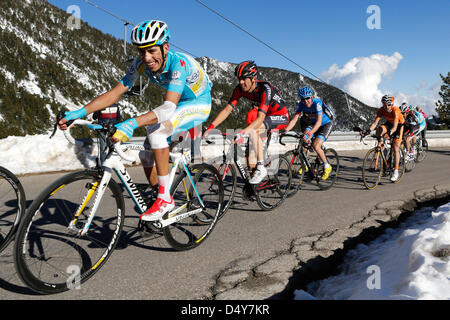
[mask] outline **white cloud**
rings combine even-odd
[[[435,103],[439,97],[438,95],[440,84],[435,84],[430,86],[424,81],[419,81],[416,88],[416,92],[411,94],[393,90],[381,90],[380,85],[384,77],[394,73],[403,57],[400,53],[396,52],[391,56],[379,54],[374,54],[368,57],[357,57],[353,58],[341,67],[336,64],[334,64],[326,71],[321,74],[321,78],[330,84],[341,89],[370,106],[375,107],[379,107],[381,97],[387,93],[393,94],[398,105],[405,101],[409,104],[418,105],[428,114],[436,114],[435,109]]]
[[[379,102],[384,93],[378,88],[384,76],[387,76],[395,71],[403,57],[400,53],[396,52],[391,56],[379,54],[374,54],[368,57],[355,57],[341,67],[334,63],[328,70],[321,74],[321,77],[330,84],[343,90],[367,104],[374,107],[379,106]]]
[[[398,105],[406,101],[410,105],[416,105],[421,107],[424,112],[428,115],[437,114],[435,110],[436,105],[435,104],[439,98],[437,93],[428,95],[425,95],[417,93],[411,94],[400,92],[396,92],[394,95]]]

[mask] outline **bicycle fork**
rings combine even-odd
[[[98,181],[90,184],[90,187],[82,202],[74,214],[74,218],[69,224],[68,229],[72,232],[77,234],[83,236],[87,233],[92,222],[94,218],[99,205],[101,199],[112,176],[111,169],[105,168],[100,184]],[[97,190],[92,208],[89,213],[87,221],[84,224],[82,228],[77,228],[77,222],[79,218],[83,212],[87,204],[92,197]]]

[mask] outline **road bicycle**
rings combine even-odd
[[[422,138],[421,134],[419,134],[415,137],[417,137],[416,146],[416,152],[417,150],[416,158],[416,162],[419,163],[425,160],[428,150],[428,144],[425,139]],[[425,140],[425,144],[424,142]]]
[[[26,196],[22,185],[19,179],[10,171],[0,165],[0,252],[5,249],[14,238],[17,228],[26,208]]]
[[[322,180],[322,176],[324,172],[324,165],[318,155],[314,151],[310,141],[308,144],[303,141],[303,133],[292,131],[281,133],[280,140],[280,144],[285,145],[282,139],[295,138],[296,142],[295,148],[285,153],[285,156],[289,162],[292,169],[292,182],[288,191],[288,197],[291,197],[296,194],[303,184],[304,181],[315,181],[321,190],[328,190],[336,183],[339,173],[340,166],[339,163],[339,157],[336,151],[332,148],[326,148],[323,144],[322,147],[328,162],[331,166],[332,170],[327,179]],[[312,156],[308,156],[308,152],[312,152]]]
[[[268,151],[269,146],[272,136],[271,132],[268,135],[265,149],[264,160],[264,164],[268,173],[266,177],[258,184],[250,184],[250,175],[241,162],[240,158],[245,157],[245,151],[249,144],[239,144],[234,142],[234,136],[221,132],[219,137],[223,145],[223,155],[207,161],[217,167],[224,186],[225,193],[224,208],[220,216],[221,217],[225,214],[232,204],[236,193],[237,183],[237,170],[244,182],[243,191],[243,195],[244,199],[257,202],[258,206],[265,211],[272,210],[282,204],[286,197],[286,193],[289,188],[291,181],[291,172],[289,164],[287,160],[284,156],[278,154],[269,156]],[[219,144],[209,136],[205,141],[209,144]]]
[[[366,188],[371,190],[376,188],[376,187],[380,182],[383,176],[391,177],[394,171],[394,151],[388,138],[389,137],[381,137],[374,135],[370,135],[377,140],[375,147],[369,150],[366,154],[363,162],[362,173],[363,182]],[[404,149],[400,147],[400,157],[398,170],[399,176],[397,180],[392,182],[397,183],[401,181],[404,175],[406,166],[405,153]],[[353,131],[362,132],[362,128],[355,127]],[[361,135],[360,141],[367,145],[364,139],[365,137]]]
[[[74,124],[84,125],[100,134],[104,134],[107,145],[107,152],[104,162],[94,168],[70,173],[58,179],[50,185],[33,201],[18,228],[14,256],[16,270],[21,280],[29,287],[38,293],[49,294],[61,292],[77,287],[95,274],[105,263],[111,255],[117,244],[124,224],[125,202],[119,183],[112,178],[112,173],[115,172],[124,188],[132,199],[139,214],[145,213],[150,204],[143,198],[121,160],[132,161],[136,160],[123,152],[127,150],[144,150],[144,145],[122,144],[113,144],[110,139],[115,130],[112,124],[102,126],[83,120],[76,120]],[[196,247],[205,241],[216,225],[223,201],[223,186],[218,172],[213,166],[206,164],[190,165],[190,150],[178,149],[179,144],[173,143],[170,155],[172,161],[170,174],[171,194],[175,202],[175,209],[163,216],[160,220],[153,222],[140,222],[138,227],[161,231],[170,246],[177,250],[188,250]],[[63,133],[71,143],[77,143],[66,129]]]
[[[405,143],[406,142],[402,141],[402,148],[404,149],[405,155],[405,171],[408,172],[412,171],[415,167],[416,163],[420,163],[421,162],[426,158],[428,147],[427,143],[426,146],[427,147],[423,147],[421,135],[417,133],[416,138],[416,142],[411,144],[410,148],[412,152],[413,153],[409,154],[406,149]]]

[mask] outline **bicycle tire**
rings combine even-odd
[[[206,207],[199,213],[180,220],[163,228],[163,233],[170,246],[176,250],[180,251],[192,249],[200,245],[210,235],[216,224],[222,210],[224,195],[223,184],[218,171],[214,166],[207,164],[197,164],[190,167],[190,172],[199,195]],[[182,171],[177,177],[171,188],[171,194],[175,202],[175,207],[178,208],[185,204],[187,205],[185,210],[176,213],[180,215],[189,211],[201,208],[198,198],[192,185],[189,180],[185,171]],[[170,212],[163,217],[166,219],[171,218]]]
[[[303,185],[303,180],[305,172],[305,168],[303,168],[303,164],[297,151],[298,150],[292,150],[285,153],[284,156],[288,161],[291,167],[291,183],[289,188],[287,192],[287,199],[293,196],[300,190],[302,183]]]
[[[380,181],[383,173],[383,165],[382,156],[380,151],[378,151],[378,146],[369,150],[366,154],[363,162],[362,171],[362,176],[364,185],[367,189],[372,190],[376,188]]]
[[[17,228],[26,208],[26,196],[22,185],[19,180],[12,172],[5,168],[0,166],[0,252],[6,248],[14,238]]]
[[[427,151],[428,147],[426,148],[425,148],[420,144],[417,141],[416,146],[417,153],[415,161],[418,163],[424,161],[427,155]]]
[[[260,208],[265,211],[269,211],[281,205],[287,196],[287,191],[289,190],[292,176],[291,167],[287,159],[283,156],[277,156],[271,158],[266,162],[266,166],[268,173],[261,183],[254,186],[255,193],[255,197]]]
[[[317,181],[318,185],[321,190],[327,190],[329,189],[336,183],[339,173],[340,166],[339,161],[339,157],[337,153],[334,149],[330,148],[325,148],[324,151],[326,157],[328,162],[331,166],[332,170],[329,176],[326,180],[322,180],[321,178],[324,172],[322,171],[324,170],[323,166],[321,166],[321,170],[318,170],[318,177]]]
[[[219,218],[220,219],[222,218],[232,205],[236,191],[237,185],[237,174],[235,166],[231,163],[226,166],[226,163],[223,162],[223,158],[221,157],[212,160],[208,163],[212,165],[217,168],[223,184],[224,192],[224,199],[222,212],[220,213]]]
[[[97,186],[102,177],[96,170],[85,170],[68,174],[58,179],[47,187],[32,203],[19,226],[14,251],[14,258],[16,270],[21,280],[31,289],[42,294],[53,294],[77,288],[96,273],[105,263],[111,255],[119,239],[124,221],[124,199],[119,185],[111,178],[86,235],[81,236],[79,232],[70,231],[68,227],[69,222],[73,220],[74,214],[81,207],[82,213],[78,219],[78,223],[82,223],[97,197]],[[108,204],[116,208],[112,210],[104,204]]]

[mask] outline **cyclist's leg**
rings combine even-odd
[[[169,149],[168,140],[182,132],[186,132],[207,120],[209,116],[211,108],[211,98],[209,94],[200,97],[194,100],[179,102],[175,111],[172,115],[170,119],[160,124],[155,125],[154,130],[149,136],[149,141],[155,157],[156,168],[158,175],[158,185],[159,183],[158,199],[150,209],[141,216],[144,220],[151,221],[162,217],[166,212],[171,210],[174,206],[173,198],[170,194],[169,161]]]
[[[394,173],[392,177],[391,178],[392,182],[398,180],[399,176],[400,156],[400,150],[401,142],[403,138],[403,131],[404,127],[403,124],[398,124],[398,128],[397,129],[392,136],[393,140],[392,146],[394,153]]]
[[[333,128],[333,122],[330,122],[320,127],[316,134],[316,138],[313,143],[313,147],[315,151],[323,163],[324,165],[324,172],[322,176],[322,180],[326,180],[331,172],[332,168],[329,164],[324,151],[322,148],[323,144],[327,139]]]
[[[260,182],[264,178],[267,173],[264,164],[264,144],[263,140],[261,136],[266,136],[266,128],[264,123],[260,125],[260,126],[249,132],[249,155],[256,155],[256,169],[252,178],[249,183],[255,184]]]

